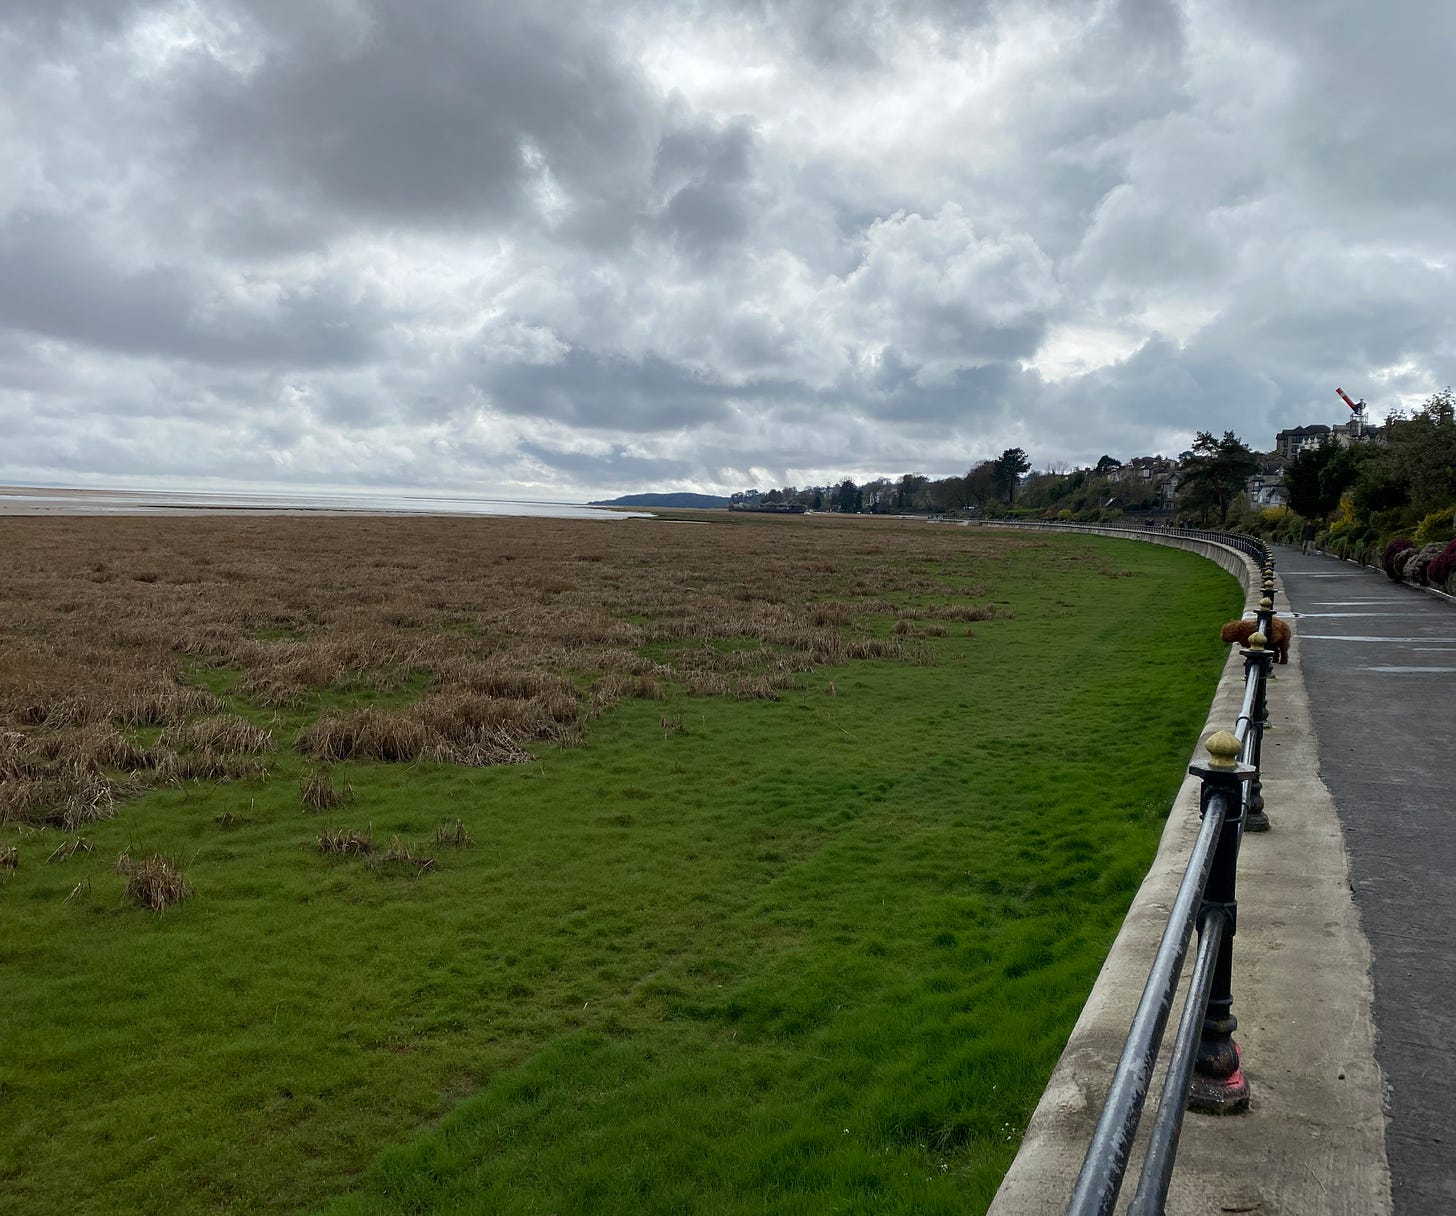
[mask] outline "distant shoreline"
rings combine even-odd
[[[619,519],[644,516],[644,512],[609,510],[584,504],[541,501],[518,501],[449,496],[383,494],[371,495],[283,494],[50,487],[0,486],[0,516],[50,517],[59,516],[215,515],[366,516],[442,516],[465,517],[503,516],[590,519]]]

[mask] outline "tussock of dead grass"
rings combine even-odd
[[[123,734],[108,723],[95,725],[79,733],[73,745],[75,750],[83,755],[97,768],[127,771],[136,771],[149,767],[146,751],[133,739]]]
[[[753,675],[741,676],[735,681],[734,694],[739,700],[761,699],[766,700],[777,700],[780,691],[793,686],[793,676],[786,673],[773,673],[765,675]]]
[[[262,754],[277,750],[272,733],[235,714],[222,714],[190,720],[165,729],[158,739],[160,745],[178,750],[195,750],[221,753]]]
[[[809,622],[817,627],[850,625],[854,619],[854,610],[851,605],[840,602],[815,605],[809,612]]]
[[[268,771],[266,763],[250,756],[204,750],[193,752],[178,752],[164,746],[159,746],[147,751],[154,777],[157,783],[172,783],[186,781],[228,781],[264,777]]]
[[[902,656],[902,649],[899,643],[894,639],[870,637],[857,639],[849,643],[845,648],[846,657],[850,659],[862,659],[897,658]]]
[[[41,774],[10,778],[0,784],[0,823],[22,823],[37,826],[55,826],[71,831],[115,814],[115,799],[111,785],[105,776],[82,763],[63,763]]]
[[[18,867],[19,862],[18,847],[13,845],[0,846],[0,870],[14,871]]]
[[[327,827],[318,837],[315,846],[318,852],[326,855],[349,856],[364,856],[373,852],[374,846],[371,827],[361,832],[355,829]]]
[[[124,891],[130,901],[159,914],[193,894],[193,888],[174,861],[156,852],[140,859],[134,859],[124,850],[115,861],[114,871],[126,879]]]
[[[325,811],[342,804],[352,796],[352,788],[347,786],[342,790],[335,786],[331,773],[325,770],[311,769],[306,771],[300,776],[299,791],[299,799],[308,809],[316,811]]]
[[[435,842],[438,847],[451,847],[462,848],[473,847],[475,842],[466,830],[462,820],[457,817],[452,823],[446,822],[438,825],[435,832]]]
[[[368,866],[378,874],[404,874],[415,878],[438,868],[436,859],[432,856],[414,852],[399,836],[393,836],[387,849],[370,854]]]
[[[661,700],[664,695],[661,684],[653,676],[612,673],[597,681],[592,688],[593,699],[599,706],[607,706],[626,699]]]
[[[961,622],[984,621],[994,619],[997,611],[993,605],[958,604],[934,608],[934,615],[940,619]]]
[[[296,743],[297,750],[315,759],[330,762],[368,760],[391,762],[415,761],[424,754],[429,734],[422,724],[403,713],[367,707],[344,715],[326,714],[301,733]]]

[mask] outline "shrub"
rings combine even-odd
[[[1413,548],[1413,542],[1407,538],[1400,537],[1393,539],[1386,544],[1383,555],[1383,567],[1390,580],[1398,582],[1402,580],[1397,564],[1397,560],[1401,554]]]
[[[1431,585],[1438,588],[1449,590],[1452,583],[1456,578],[1456,539],[1452,539],[1431,562],[1427,570],[1427,578]]]
[[[1456,532],[1456,506],[1452,506],[1431,513],[1425,516],[1414,532],[1414,543],[1419,546],[1434,543],[1444,544],[1452,539]]]
[[[1427,581],[1428,568],[1443,551],[1445,546],[1438,544],[1430,544],[1410,552],[1402,567],[1403,577],[1409,582],[1422,583]]]

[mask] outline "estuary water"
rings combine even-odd
[[[280,514],[405,514],[523,516],[610,520],[651,517],[649,512],[609,510],[568,502],[507,500],[458,496],[383,494],[226,493],[159,490],[62,489],[54,488],[0,487],[0,514],[20,515],[213,514],[275,513]]]

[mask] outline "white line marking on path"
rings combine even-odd
[[[1366,671],[1380,673],[1456,673],[1456,667],[1428,667],[1406,666],[1369,666],[1361,669]]]
[[[1365,635],[1320,635],[1301,632],[1299,636],[1304,640],[1324,640],[1379,643],[1456,642],[1456,638],[1404,637]]]
[[[1317,613],[1305,612],[1297,612],[1293,614],[1297,617],[1303,619],[1326,618],[1381,617],[1381,618],[1408,617],[1422,618],[1427,614],[1421,613],[1378,612],[1372,611],[1370,612],[1321,612]]]

